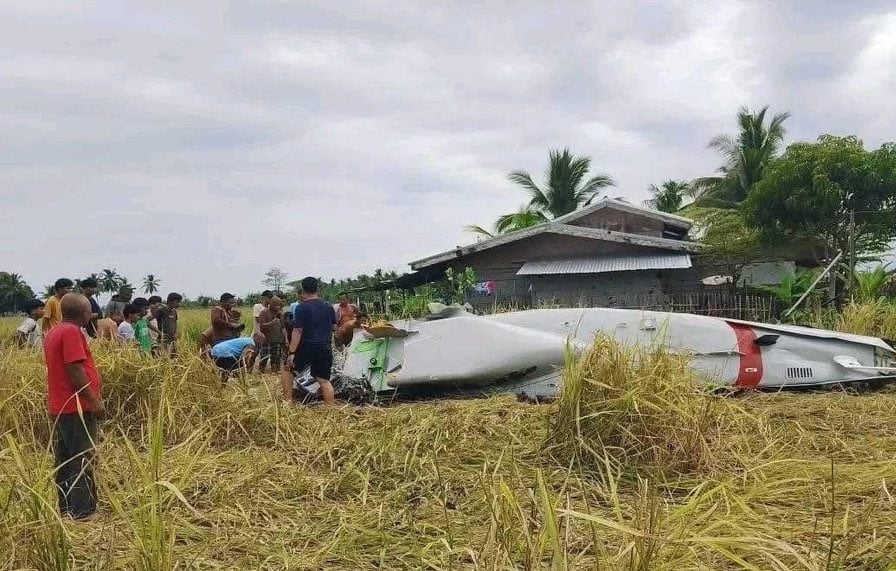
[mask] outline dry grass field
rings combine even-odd
[[[563,397],[551,405],[530,405],[508,397],[363,407],[291,407],[277,400],[277,377],[255,375],[222,389],[218,376],[185,345],[182,358],[158,361],[115,348],[96,350],[109,412],[100,446],[101,518],[88,524],[61,520],[56,513],[49,448],[50,422],[44,411],[44,373],[40,353],[4,347],[0,357],[0,569],[133,569],[151,571],[177,569],[675,569],[890,569],[896,564],[896,394],[890,390],[858,395],[836,392],[715,396],[702,392],[681,358],[659,352],[639,354],[599,338],[590,353],[570,358]],[[852,308],[835,325],[848,329],[893,327],[896,322],[876,323],[878,312]],[[186,331],[201,330],[205,312],[189,311],[183,316]],[[15,321],[0,320],[0,337],[9,338]]]

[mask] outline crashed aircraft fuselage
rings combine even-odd
[[[896,352],[888,343],[876,338],[794,326],[765,324],[687,314],[601,308],[581,309],[544,309],[480,316],[460,312],[447,318],[399,323],[408,336],[379,339],[360,334],[348,350],[341,375],[366,382],[372,392],[379,396],[429,390],[444,391],[510,392],[535,397],[555,396],[560,388],[563,367],[569,350],[581,350],[589,347],[597,333],[607,335],[628,346],[662,345],[672,351],[688,355],[692,367],[712,383],[743,388],[783,388],[890,379],[896,374]]]

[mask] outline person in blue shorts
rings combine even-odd
[[[210,355],[215,365],[221,372],[222,382],[226,384],[230,377],[242,370],[248,370],[252,365],[257,353],[257,348],[263,345],[265,341],[265,336],[259,332],[250,337],[240,337],[221,341],[210,348]]]
[[[319,283],[316,278],[306,277],[301,281],[302,293],[302,300],[296,309],[290,341],[286,369],[290,371],[302,371],[309,367],[312,375],[320,388],[320,394],[326,405],[335,403],[334,389],[330,381],[333,362],[332,342],[336,324],[336,315],[333,306],[319,297]],[[283,398],[292,401],[292,376],[283,374],[282,379]]]

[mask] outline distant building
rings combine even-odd
[[[472,266],[481,282],[470,296],[486,297],[488,302],[531,303],[555,303],[563,305],[621,306],[640,296],[664,295],[703,290],[701,279],[709,275],[699,269],[696,260],[701,245],[687,238],[693,222],[683,217],[639,207],[618,199],[604,199],[593,205],[537,226],[426,257],[409,263],[413,271],[433,277],[452,267],[456,272]]]

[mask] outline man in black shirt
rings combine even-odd
[[[325,403],[331,404],[335,403],[334,390],[330,381],[333,361],[332,346],[332,338],[336,323],[336,315],[332,305],[320,299],[318,294],[319,284],[317,278],[307,277],[301,283],[303,295],[301,304],[296,309],[287,360],[287,369],[294,371],[301,371],[310,366],[311,373],[320,387],[320,394]],[[283,387],[284,399],[292,400],[292,380],[283,375]]]

